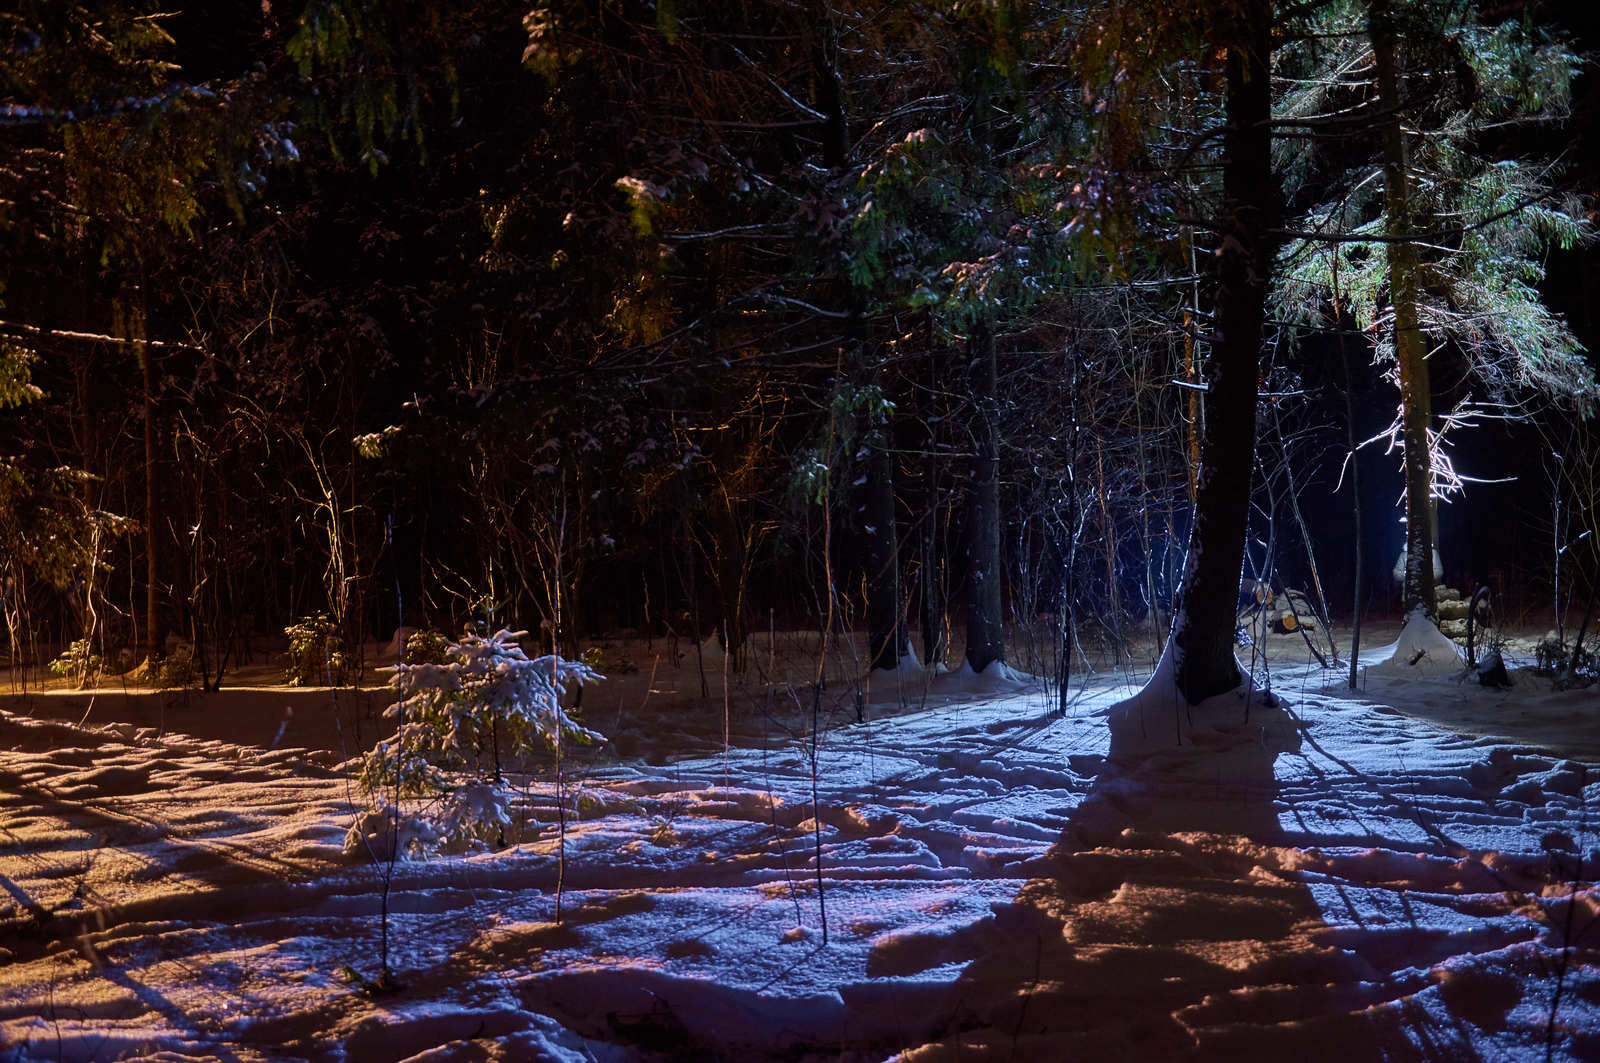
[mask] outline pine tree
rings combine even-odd
[[[1330,5],[1296,56],[1300,76],[1278,102],[1279,121],[1314,148],[1286,161],[1301,188],[1331,183],[1337,195],[1308,210],[1285,249],[1276,300],[1290,321],[1321,327],[1351,325],[1373,339],[1375,357],[1399,383],[1400,409],[1395,430],[1404,454],[1407,543],[1402,591],[1405,608],[1432,614],[1437,499],[1462,486],[1441,444],[1430,365],[1459,366],[1477,396],[1502,404],[1526,400],[1593,403],[1593,378],[1568,327],[1545,308],[1538,291],[1548,248],[1568,248],[1591,235],[1580,204],[1558,187],[1550,162],[1516,157],[1519,129],[1548,128],[1564,116],[1577,59],[1559,42],[1526,23],[1479,24],[1462,8],[1413,0]]]

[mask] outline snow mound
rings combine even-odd
[[[1459,674],[1465,666],[1464,656],[1460,647],[1446,636],[1419,610],[1408,616],[1399,638],[1393,645],[1378,651],[1381,663],[1372,666],[1370,670],[1378,674],[1413,676],[1442,676]]]
[[[1111,731],[1110,756],[1115,760],[1133,760],[1185,750],[1215,753],[1230,750],[1276,753],[1297,751],[1300,746],[1299,725],[1285,712],[1277,696],[1253,689],[1248,683],[1190,706],[1177,686],[1175,660],[1169,643],[1153,675],[1139,692],[1102,710]]]
[[[896,669],[869,669],[866,678],[866,699],[874,705],[953,705],[964,700],[1010,698],[1036,693],[1041,689],[1037,678],[1013,669],[1002,661],[995,661],[981,672],[975,672],[964,659],[954,669],[948,669],[941,663],[923,664],[913,650],[902,656]]]
[[[1013,694],[1036,685],[1036,681],[1033,677],[1012,668],[1002,660],[993,661],[980,672],[974,671],[970,663],[963,659],[962,665],[950,673],[952,680],[958,684],[961,691],[972,693],[983,693],[987,692]]]
[[[397,661],[404,660],[407,640],[419,630],[410,626],[398,626],[392,637],[384,647],[383,653],[385,661]]]
[[[919,658],[914,647],[908,645],[900,656],[894,668],[875,668],[870,670],[870,675],[874,677],[894,677],[901,676],[922,678],[926,670]]]

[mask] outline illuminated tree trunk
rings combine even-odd
[[[1399,371],[1407,522],[1405,567],[1402,588],[1403,607],[1408,614],[1420,606],[1430,618],[1436,614],[1432,557],[1435,551],[1430,449],[1431,401],[1426,349],[1419,326],[1418,311],[1419,256],[1414,242],[1397,238],[1387,244],[1395,350]],[[1397,65],[1397,38],[1387,0],[1373,0],[1369,9],[1369,33],[1374,53],[1380,108],[1386,116],[1383,132],[1383,161],[1387,232],[1392,238],[1411,231],[1407,151],[1402,127]]]
[[[974,425],[976,449],[967,523],[968,551],[968,603],[966,659],[974,672],[983,672],[992,662],[1004,660],[999,524],[997,370],[995,344],[989,321],[981,316],[974,321],[969,334],[970,388],[976,415]]]
[[[1223,204],[1218,226],[1216,330],[1207,364],[1207,398],[1194,517],[1173,633],[1177,686],[1191,704],[1237,687],[1241,679],[1234,655],[1235,613],[1246,536],[1253,458],[1259,362],[1266,293],[1277,240],[1269,235],[1278,222],[1278,193],[1270,158],[1271,87],[1270,83],[1271,5],[1267,0],[1250,0],[1241,9],[1235,39],[1226,59],[1226,126],[1223,138]]]

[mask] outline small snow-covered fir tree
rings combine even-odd
[[[576,721],[561,705],[561,695],[570,685],[604,678],[586,664],[550,655],[529,659],[516,641],[527,633],[501,630],[487,637],[469,634],[445,646],[445,663],[401,663],[386,669],[398,698],[384,714],[399,721],[395,736],[378,742],[364,760],[359,781],[373,805],[351,830],[345,847],[352,850],[364,844],[385,849],[397,823],[405,822],[400,855],[419,855],[438,844],[470,844],[497,839],[510,824],[510,791],[504,784],[501,764],[540,747],[552,749],[565,742],[593,743],[605,739]],[[395,807],[390,798],[421,801],[422,809],[408,814]]]

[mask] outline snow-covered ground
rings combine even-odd
[[[860,705],[837,683],[814,748],[806,696],[720,695],[718,661],[707,663],[713,696],[614,706],[601,684],[588,695],[589,723],[618,741],[568,765],[573,808],[562,861],[551,780],[530,779],[518,804],[524,840],[503,851],[389,865],[343,852],[359,796],[338,753],[282,746],[287,723],[238,723],[248,745],[225,741],[229,691],[163,719],[171,731],[125,723],[48,719],[37,698],[0,724],[0,1059],[436,1060],[1067,1059],[1600,1059],[1600,688],[1562,693],[1525,671],[1506,692],[1439,675],[1368,666],[1354,694],[1339,675],[1300,665],[1277,667],[1272,682],[1295,726],[1269,741],[1260,704],[1219,709],[1228,745],[1173,749],[1133,767],[1109,764],[1106,709],[1131,688],[1105,677],[1058,716],[1044,692],[1018,677],[882,676]],[[364,991],[378,972],[385,903],[398,993]],[[325,692],[277,692],[302,727]],[[631,689],[666,690],[666,673]],[[667,755],[660,734],[691,754]]]

